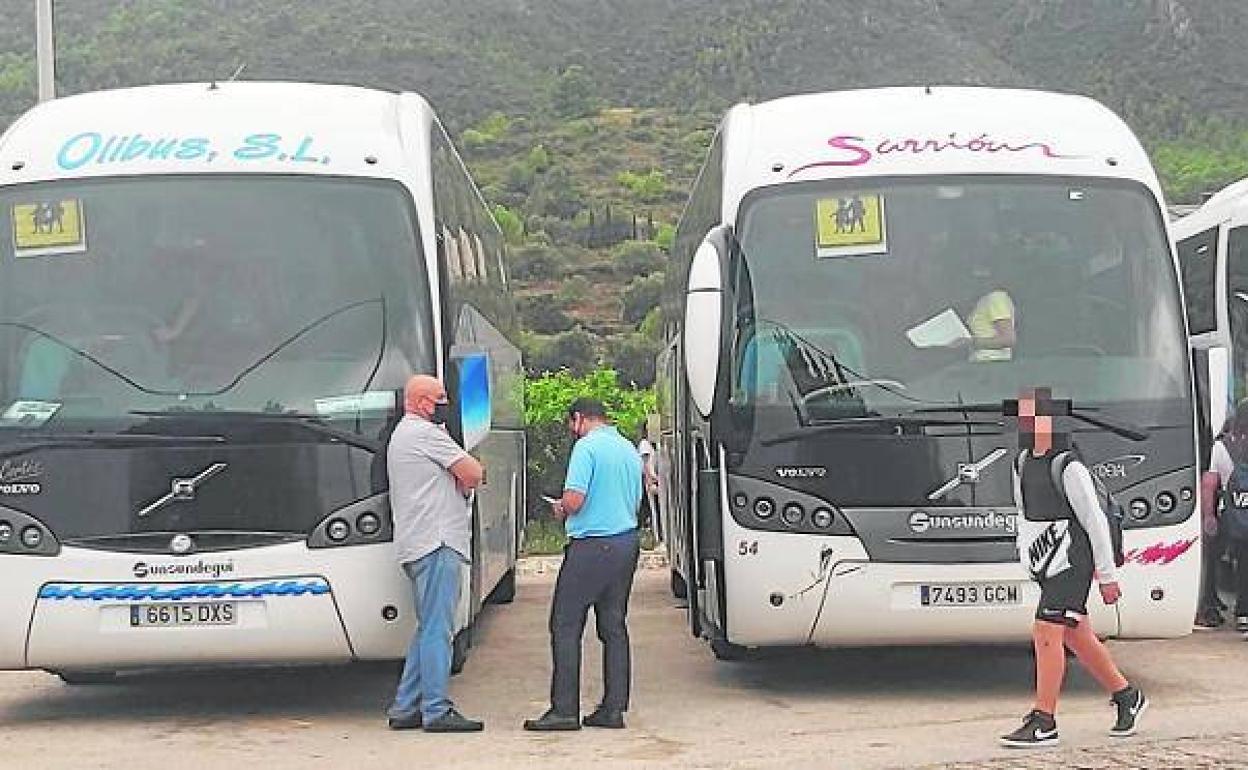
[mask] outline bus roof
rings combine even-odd
[[[1213,227],[1224,221],[1231,221],[1231,226],[1238,226],[1248,222],[1248,179],[1243,179],[1228,185],[1212,196],[1194,211],[1170,224],[1176,240],[1181,240]]]
[[[1128,126],[1104,106],[1086,97],[1027,90],[944,86],[940,87],[899,87],[797,95],[758,104],[734,106],[725,119],[725,215],[735,216],[736,205],[750,189],[787,182],[873,176],[952,174],[1025,174],[1132,179],[1147,185],[1162,202],[1160,188],[1149,158]]]
[[[269,82],[221,82],[147,86],[81,94],[42,103],[25,114],[0,139],[0,184],[82,177],[182,173],[305,173],[397,178],[402,176],[404,155],[426,145],[432,112],[425,100],[416,94],[397,94],[350,86]]]

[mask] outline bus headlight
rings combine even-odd
[[[1150,512],[1150,506],[1148,501],[1143,498],[1136,498],[1131,501],[1129,505],[1129,512],[1133,519],[1140,520],[1147,518]]]
[[[381,522],[378,516],[371,512],[365,512],[356,519],[356,527],[361,534],[371,537],[377,534],[381,527]]]
[[[326,534],[333,542],[343,542],[350,536],[351,530],[350,526],[345,520],[339,519],[334,519],[326,526]]]
[[[1162,492],[1156,496],[1154,503],[1158,511],[1163,514],[1167,514],[1174,510],[1176,503],[1175,497],[1169,492]]]
[[[768,519],[775,514],[775,504],[770,498],[762,497],[755,501],[754,506],[754,512],[757,517],[761,519]]]
[[[23,545],[30,549],[36,549],[43,543],[43,531],[37,526],[28,526],[21,531],[21,538]]]
[[[748,504],[749,500],[747,495],[742,492],[737,492],[731,500],[735,508],[744,509]]]
[[[815,526],[821,529],[826,529],[830,527],[834,521],[834,515],[832,511],[826,508],[818,508],[812,514],[812,521]]]
[[[13,525],[7,521],[0,521],[0,546],[10,542],[14,533]]]
[[[781,515],[784,521],[791,526],[797,526],[801,524],[805,514],[805,510],[800,504],[791,502],[785,505]]]

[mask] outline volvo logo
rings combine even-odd
[[[174,478],[171,482],[171,491],[139,511],[138,517],[146,517],[174,502],[182,502],[194,500],[199,487],[209,479],[227,469],[226,463],[214,463],[194,477],[186,478]]]
[[[957,474],[928,495],[928,500],[936,500],[942,497],[957,487],[964,484],[975,484],[980,481],[983,471],[1006,455],[1008,450],[998,447],[976,463],[957,463]]]
[[[827,468],[822,466],[783,466],[775,468],[775,473],[780,478],[787,479],[824,478],[827,474]]]
[[[170,550],[175,554],[188,554],[194,547],[194,540],[187,534],[181,533],[172,537],[170,541]]]

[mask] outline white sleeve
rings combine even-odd
[[[1098,580],[1102,585],[1116,581],[1114,556],[1108,522],[1102,510],[1090,472],[1084,464],[1077,460],[1071,460],[1063,471],[1062,480],[1068,500],[1078,520],[1088,535],[1092,546],[1093,560]]]
[[[1219,439],[1214,445],[1211,457],[1211,469],[1218,474],[1220,484],[1222,488],[1226,487],[1234,471],[1234,464],[1224,443]]]
[[[1016,510],[1019,517],[1023,517],[1023,504],[1021,488],[1021,479],[1019,471],[1020,461],[1023,459],[1021,453],[1012,464],[1012,491]]]

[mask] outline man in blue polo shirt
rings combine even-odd
[[[557,581],[550,617],[553,666],[550,709],[540,718],[524,722],[526,731],[578,730],[582,727],[624,728],[623,713],[628,709],[631,672],[630,648],[626,620],[629,597],[639,554],[637,514],[643,492],[642,461],[635,447],[609,423],[603,403],[590,399],[579,399],[569,408],[568,425],[577,439],[571,455],[562,498],[553,504],[555,517],[564,521],[569,540]],[[604,698],[598,708],[581,722],[580,715],[580,677],[582,638],[589,608],[594,607],[598,636],[603,645]]]

